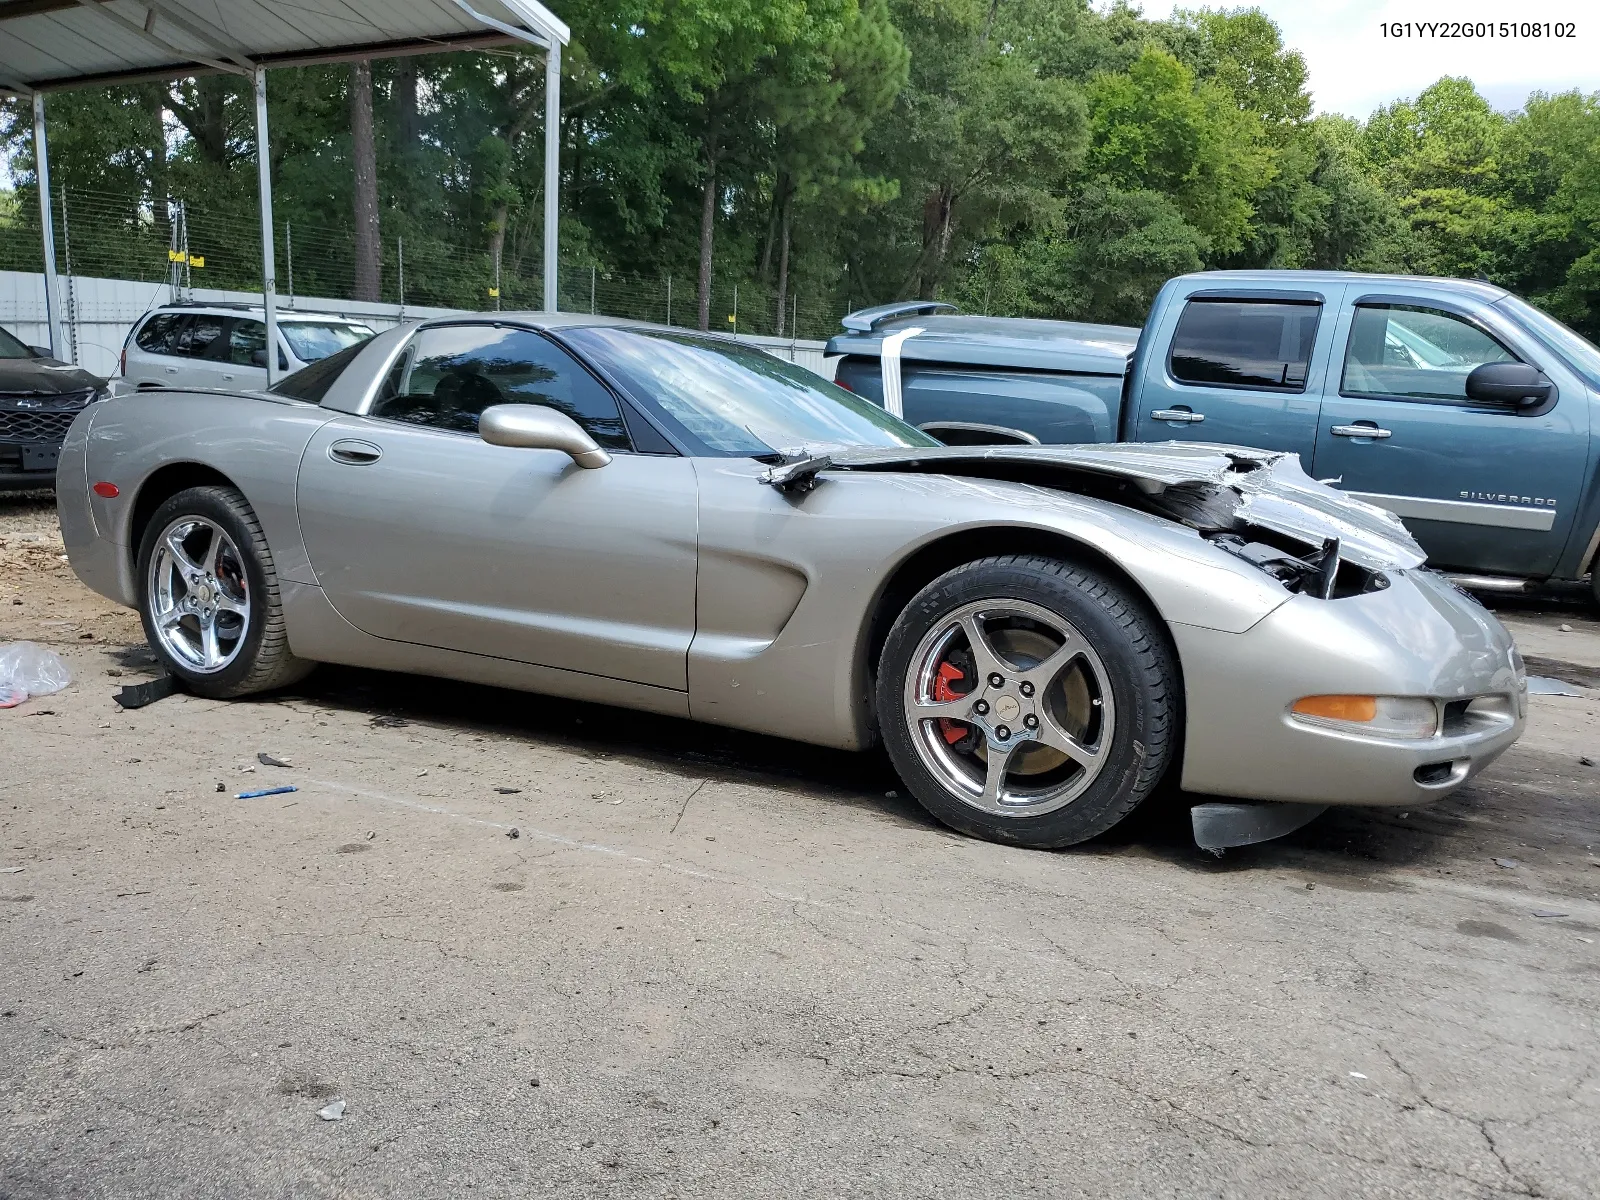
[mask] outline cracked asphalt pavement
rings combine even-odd
[[[75,673],[70,689],[0,714],[0,1197],[927,1196],[1589,1198],[1600,1188],[1600,766],[1600,626],[1582,607],[1505,613],[1536,669],[1567,679],[1574,696],[1535,696],[1526,739],[1470,787],[1431,809],[1331,812],[1287,839],[1211,859],[1188,841],[1181,808],[1155,808],[1099,843],[1055,855],[987,845],[942,831],[903,796],[884,762],[554,699],[367,672],[325,669],[284,697],[230,705],[181,696],[123,713],[111,693],[151,673],[136,619],[81,589],[63,563],[49,506],[0,498],[0,643],[27,638],[56,648]],[[288,784],[297,792],[241,801],[234,793]]]

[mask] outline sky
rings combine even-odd
[[[1144,0],[1145,16],[1164,17],[1174,8],[1257,6],[1280,26],[1285,44],[1305,56],[1316,110],[1365,118],[1380,105],[1415,95],[1443,75],[1467,76],[1495,108],[1509,111],[1520,107],[1531,90],[1600,92],[1600,0],[1252,0],[1192,0],[1174,5],[1163,0]],[[1549,24],[1574,23],[1576,37],[1522,37],[1473,40],[1418,36],[1417,24],[1436,21]],[[1412,37],[1385,37],[1384,22],[1411,22]]]

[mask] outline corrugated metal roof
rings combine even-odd
[[[253,64],[268,66],[470,48],[512,43],[508,27],[566,40],[566,29],[545,10],[527,0],[265,0],[0,0],[0,87],[25,91],[243,69]]]

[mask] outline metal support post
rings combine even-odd
[[[558,311],[558,234],[560,171],[560,103],[561,47],[556,38],[550,38],[546,53],[544,196],[543,309],[548,312]]]
[[[78,315],[72,261],[70,226],[65,187],[60,196],[62,236],[65,272],[64,312],[67,337],[68,362],[76,366],[79,360],[78,341]]]
[[[279,361],[271,175],[265,69],[258,67],[254,73],[255,110],[263,271],[263,301],[266,331],[266,363],[268,387],[275,385],[280,377]]]
[[[65,340],[61,332],[52,209],[43,93],[33,92],[34,144],[40,207],[46,313],[49,346],[52,357],[61,358],[65,348]]]

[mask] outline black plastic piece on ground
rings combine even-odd
[[[137,709],[166,698],[179,690],[176,678],[169,674],[164,674],[143,683],[124,686],[114,695],[114,699],[122,709]]]
[[[1192,806],[1191,817],[1195,841],[1201,848],[1219,855],[1227,848],[1248,845],[1275,839],[1301,828],[1326,810],[1327,805],[1275,802],[1213,802]]]

